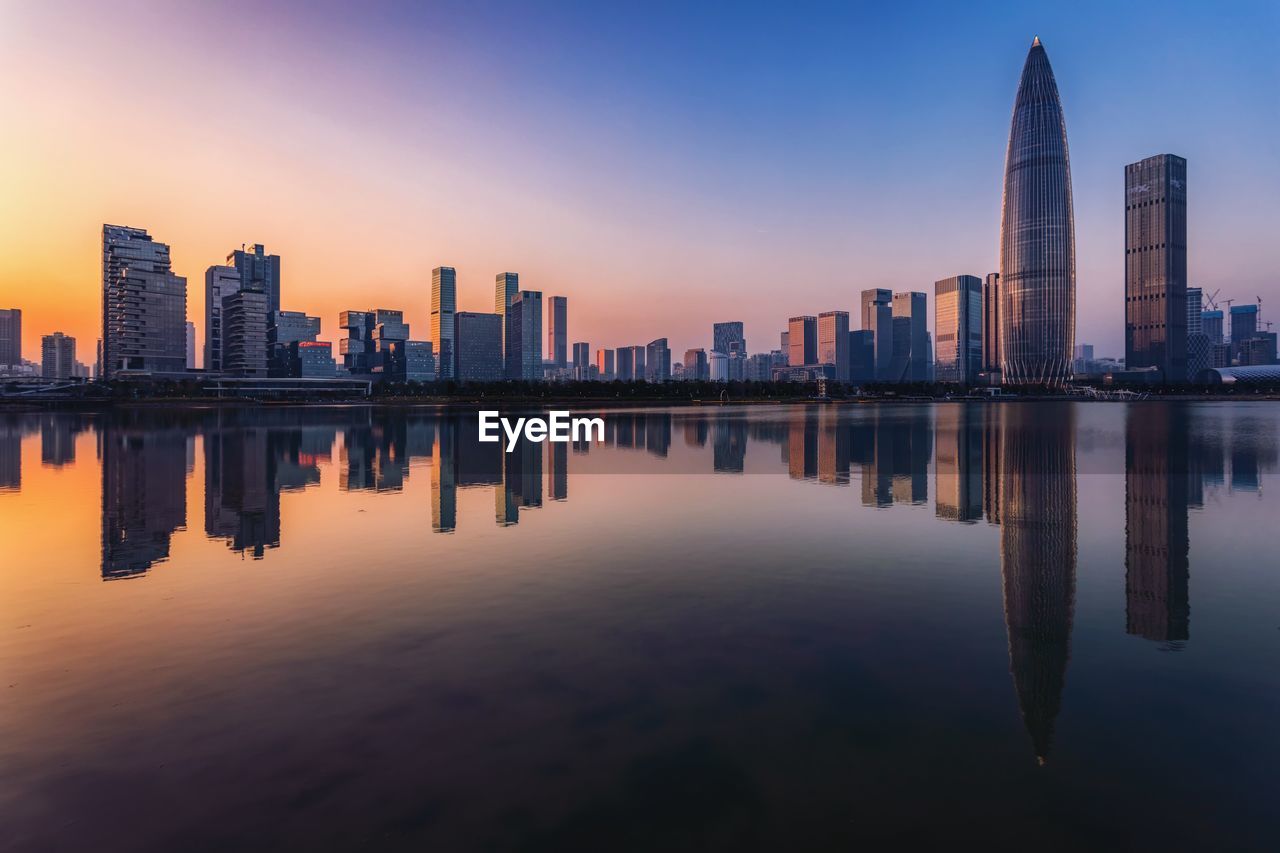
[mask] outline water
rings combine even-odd
[[[19,850],[424,849],[660,850],[846,848],[867,840],[906,846],[981,839],[990,847],[1274,848],[1280,702],[1280,583],[1276,547],[1280,406],[1270,403],[1008,404],[637,409],[609,413],[604,445],[524,445],[511,455],[476,441],[475,414],[427,408],[237,409],[0,416],[0,847]]]

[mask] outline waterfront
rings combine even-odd
[[[9,849],[429,848],[434,849],[781,849],[874,839],[937,844],[978,837],[994,845],[1268,848],[1276,832],[1271,779],[1280,751],[1270,730],[1280,710],[1274,484],[1280,449],[1280,404],[1260,402],[1090,404],[1039,402],[609,409],[604,445],[523,445],[510,455],[475,441],[475,414],[428,408],[202,409],[0,416],[4,710],[0,717],[0,801]]]

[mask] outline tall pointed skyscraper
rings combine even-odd
[[[1075,263],[1074,222],[1068,150],[1062,105],[1045,49],[1036,37],[1025,62],[1013,110],[1006,161],[1001,231],[1000,324],[1003,383],[1012,384],[1060,385],[1069,378],[1074,338],[1075,314]]]

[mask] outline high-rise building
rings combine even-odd
[[[1201,372],[1210,366],[1210,341],[1204,330],[1202,307],[1202,289],[1187,287],[1187,379],[1194,382]]]
[[[983,350],[983,282],[976,276],[960,275],[935,282],[935,376],[938,382],[974,383],[982,368]]]
[[[185,327],[186,361],[186,370],[191,371],[196,370],[196,335],[195,324],[190,321],[186,321]]]
[[[562,369],[567,367],[568,348],[567,324],[567,298],[562,296],[552,296],[549,300],[548,327],[548,348],[550,357],[556,369]]]
[[[75,373],[75,359],[76,339],[58,332],[42,337],[42,375],[44,379],[64,380],[72,378]]]
[[[454,340],[455,328],[454,316],[457,309],[457,290],[456,273],[453,267],[438,267],[433,270],[430,324],[430,334],[435,349],[438,379],[443,380],[452,379],[456,377]]]
[[[241,289],[223,298],[222,315],[223,364],[222,372],[235,376],[248,377],[266,377],[268,373],[268,296],[264,291],[251,287]]]
[[[505,372],[508,379],[530,381],[543,379],[542,333],[543,295],[538,291],[518,291],[506,310],[505,329]]]
[[[982,370],[988,373],[1000,372],[1002,363],[1000,344],[1001,339],[1000,326],[1000,314],[999,273],[989,273],[983,282],[982,327],[982,345],[983,349]]]
[[[789,331],[783,331],[780,335],[780,351],[783,353],[784,365],[789,361],[790,347],[790,338]]]
[[[632,352],[633,380],[638,381],[647,380],[648,376],[647,367],[647,352],[646,347],[638,345],[630,348]]]
[[[279,311],[281,302],[281,268],[279,255],[267,255],[264,245],[254,244],[231,252],[227,257],[226,263],[237,270],[241,288],[255,288],[266,294],[269,312]]]
[[[1224,313],[1218,309],[1201,311],[1201,327],[1211,346],[1223,343],[1225,330],[1224,323]]]
[[[1006,158],[1001,229],[1000,307],[1002,382],[1015,385],[1028,384],[1060,385],[1068,379],[1075,324],[1075,249],[1072,195],[1065,123],[1058,90],[1044,47],[1036,37],[1025,62],[1013,110]]]
[[[631,347],[619,347],[616,351],[616,376],[619,381],[629,382],[634,381],[636,377],[634,360],[635,352],[635,348]]]
[[[204,370],[210,373],[220,373],[223,369],[222,338],[222,299],[240,290],[241,284],[240,272],[233,267],[215,265],[207,268],[205,275],[205,317]]]
[[[373,372],[374,344],[373,336],[375,321],[375,313],[370,311],[348,311],[340,312],[338,326],[348,332],[347,336],[339,341],[339,354],[342,359],[344,371],[351,374],[367,374]]]
[[[709,364],[706,351],[700,348],[687,350],[684,356],[685,379],[693,381],[706,381],[710,379]]]
[[[1232,305],[1229,309],[1231,354],[1233,358],[1238,358],[1247,345],[1246,342],[1257,334],[1258,328],[1258,306],[1253,303],[1243,305]]]
[[[646,348],[646,371],[645,378],[651,382],[666,382],[671,380],[671,352],[666,338],[659,338],[649,343]]]
[[[889,374],[885,377],[891,381],[923,382],[929,379],[929,343],[927,325],[927,295],[921,292],[894,293],[892,300],[893,332],[893,352]]]
[[[867,330],[854,330],[849,333],[849,381],[856,383],[867,383],[875,381],[875,337],[874,332]]]
[[[519,290],[519,278],[517,273],[511,272],[498,273],[495,282],[495,305],[494,312],[500,315],[503,319],[503,345],[505,348],[506,332],[505,320],[507,308]]]
[[[615,367],[615,350],[606,348],[599,348],[596,352],[596,374],[599,381],[611,381],[616,378]]]
[[[810,366],[818,363],[817,339],[817,317],[809,315],[790,317],[788,326],[789,354],[789,365],[794,367],[801,366]]]
[[[1187,378],[1187,206],[1185,158],[1163,153],[1125,166],[1125,249],[1126,369],[1158,368],[1166,382],[1182,382]]]
[[[728,362],[728,358],[726,354],[714,351],[709,354],[708,365],[709,363],[709,377],[711,382],[729,382]]]
[[[818,314],[818,328],[817,363],[833,365],[835,378],[840,381],[849,381],[849,313],[845,311],[829,311]]]
[[[730,354],[732,350],[732,345],[736,342],[740,351],[745,353],[747,349],[745,341],[744,324],[740,321],[713,323],[713,351]]]
[[[892,293],[889,289],[875,288],[861,291],[861,329],[873,333],[875,373],[877,379],[884,380],[889,379],[893,349],[892,326]]]
[[[143,371],[155,373],[185,373],[186,279],[172,273],[169,245],[154,241],[146,230],[114,225],[103,225],[103,376],[110,381],[123,371]]]
[[[305,342],[309,343],[316,342],[321,330],[321,318],[296,311],[278,311],[269,315],[267,336],[268,350],[268,375],[275,377],[294,377],[298,351],[292,344]],[[323,355],[313,347],[313,351],[306,354],[311,360],[318,361]],[[316,370],[323,370],[323,366],[318,366]]]
[[[504,378],[502,338],[503,316],[494,313],[463,312],[455,313],[455,328],[454,341],[456,364],[456,378],[462,382],[497,382]]]
[[[572,347],[574,378],[580,381],[590,380],[590,374],[591,360],[589,342],[573,342]]]
[[[0,365],[9,366],[16,366],[22,364],[22,313],[20,308],[0,309]]]

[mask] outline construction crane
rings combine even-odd
[[[1220,288],[1214,290],[1213,294],[1202,294],[1202,311],[1206,305],[1211,310],[1218,310],[1216,298],[1220,292]]]

